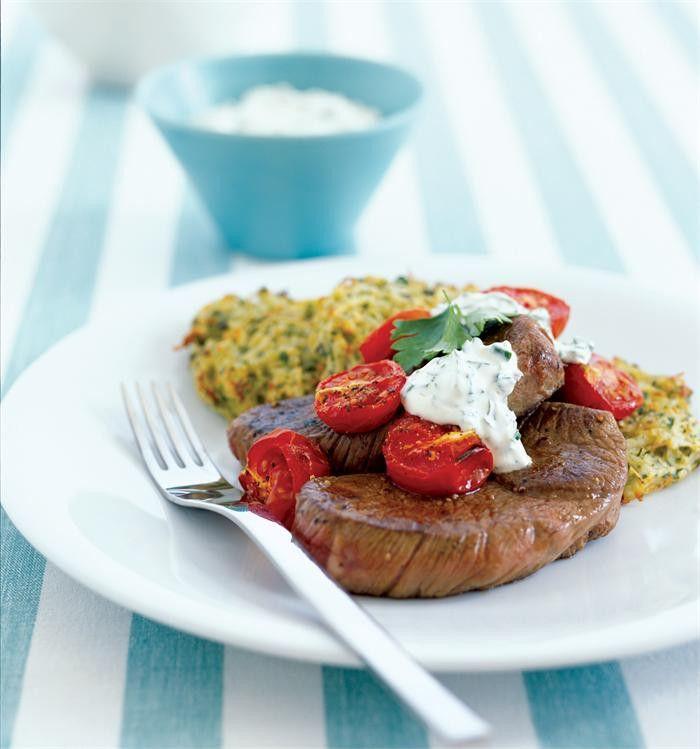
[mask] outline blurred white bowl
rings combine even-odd
[[[235,51],[233,28],[241,29],[245,24],[253,3],[215,2],[179,2],[175,0],[142,0],[138,2],[123,0],[63,0],[59,2],[30,0],[25,4],[32,10],[44,27],[66,45],[87,67],[93,77],[101,81],[119,84],[131,84],[150,68],[184,56],[222,54]]]

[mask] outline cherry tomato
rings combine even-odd
[[[526,288],[518,288],[506,286],[497,286],[486,290],[490,292],[501,292],[511,297],[528,309],[545,308],[549,313],[553,336],[557,337],[562,333],[568,321],[570,313],[570,306],[561,299],[547,293],[538,290]]]
[[[238,477],[245,492],[244,499],[251,509],[290,528],[293,520],[297,493],[312,476],[327,476],[331,472],[329,463],[323,451],[311,440],[291,430],[277,429],[256,440],[248,451],[245,468]]]
[[[333,375],[319,383],[316,390],[315,401],[315,409],[319,418],[334,430],[341,433],[358,433],[371,431],[388,422],[396,412],[401,403],[400,392],[407,378],[401,366],[390,359],[376,362],[357,365],[349,370]]]
[[[359,347],[360,352],[362,355],[364,362],[369,363],[392,358],[394,352],[392,346],[391,334],[396,320],[406,320],[430,317],[430,312],[422,308],[415,308],[402,311],[390,317],[381,325],[371,333],[367,337]]]
[[[395,484],[407,490],[423,494],[438,495],[461,494],[475,490],[483,484],[493,469],[493,458],[491,452],[481,441],[475,432],[462,432],[456,427],[436,424],[412,415],[404,414],[389,429],[383,445],[383,451],[389,476]]]
[[[566,402],[611,412],[617,421],[621,420],[636,410],[643,402],[643,394],[637,383],[628,375],[614,366],[610,361],[594,354],[588,364],[568,364],[565,368],[565,383],[560,393],[561,398]]]

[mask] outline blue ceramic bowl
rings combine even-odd
[[[296,258],[344,252],[352,245],[353,226],[407,134],[421,96],[421,85],[413,76],[397,67],[365,60],[315,53],[286,53],[186,61],[155,70],[141,81],[136,96],[163,134],[230,246],[265,258]],[[191,125],[192,118],[208,106],[235,99],[252,86],[284,82],[301,89],[316,87],[340,93],[380,110],[383,118],[370,129],[343,134],[303,137],[259,136],[217,133]]]

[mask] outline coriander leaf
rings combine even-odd
[[[461,320],[470,337],[480,337],[486,329],[497,325],[510,323],[514,319],[510,316],[500,313],[491,311],[490,315],[484,316],[483,311],[475,310],[465,315],[461,315]]]
[[[492,327],[512,322],[513,316],[504,314],[491,308],[473,310],[465,314],[445,296],[448,302],[443,311],[433,317],[410,320],[396,320],[391,334],[393,348],[395,352],[394,359],[407,372],[417,368],[424,362],[457,349],[461,349],[465,341],[481,336]],[[511,357],[505,348],[501,353],[507,358]]]
[[[461,347],[470,336],[461,321],[458,308],[450,303],[441,313],[433,317],[410,320],[397,320],[392,331],[393,348],[396,352],[394,359],[407,372],[420,366],[423,361],[431,359],[440,354],[446,354]]]
[[[461,316],[458,308],[454,304],[449,304],[446,310],[447,315],[440,339],[430,348],[426,351],[429,353],[448,353],[456,349],[460,349],[464,343],[470,336],[461,321]]]

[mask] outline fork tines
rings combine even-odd
[[[133,387],[136,397],[132,397],[126,384],[122,383],[121,388],[125,406],[131,427],[142,456],[151,472],[158,472],[191,467],[203,467],[213,465],[198,436],[195,431],[184,407],[172,385],[160,386],[152,382],[150,400],[142,386],[137,382]]]

